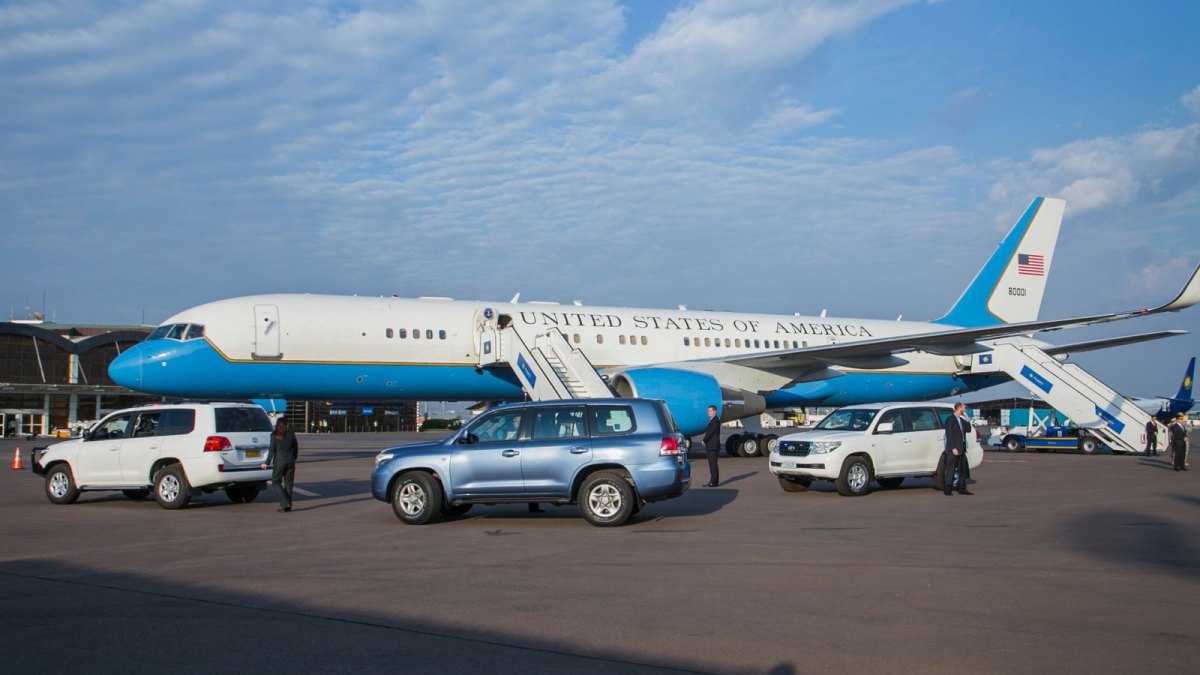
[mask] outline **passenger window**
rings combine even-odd
[[[892,432],[897,433],[908,431],[905,425],[904,418],[902,410],[897,409],[886,412],[881,415],[879,419],[879,425],[887,423],[892,423],[893,427]],[[878,424],[876,428],[878,429]]]
[[[386,337],[390,339],[394,337],[394,332],[392,328],[387,328],[385,332]]]
[[[122,414],[110,418],[106,420],[92,432],[91,440],[117,439],[124,438],[129,427],[132,418],[132,414]]]
[[[742,346],[742,342],[740,338],[736,338],[734,342],[736,348],[741,348]]]
[[[581,343],[581,338],[580,334],[573,334],[573,341],[576,345],[577,344]]]
[[[648,340],[647,336],[641,336],[640,340],[642,345],[644,346],[648,344]]]
[[[553,408],[536,411],[535,415],[532,436],[532,440],[552,440],[562,438],[572,438],[584,436],[584,412],[582,408]]]
[[[402,329],[398,329],[398,337],[401,339],[406,339],[407,337],[407,329],[401,328]]]
[[[438,338],[441,340],[445,340],[446,338],[446,331],[444,330],[439,330],[438,334]]]
[[[685,337],[684,336],[683,341],[684,346],[690,346],[690,339],[689,337]]]
[[[193,432],[195,426],[195,410],[182,408],[163,410],[159,417],[156,432],[156,436],[183,435]]]
[[[626,338],[624,334],[620,335],[619,336],[618,340],[620,345],[625,345],[626,343]]]
[[[591,407],[592,436],[607,436],[627,434],[632,432],[636,429],[631,408],[627,406],[616,406],[599,405]]]
[[[425,331],[425,335],[426,339],[433,339],[433,333],[432,329],[428,329]]]
[[[156,435],[156,430],[160,415],[159,411],[152,413],[142,413],[134,426],[132,437],[151,437]]]
[[[603,335],[601,334],[597,334],[596,336],[596,340],[597,344],[603,344]]]
[[[712,338],[704,338],[704,346],[706,347],[710,347],[712,346],[711,339]]]
[[[188,325],[184,339],[189,340],[200,339],[204,337],[204,326],[192,324]]]
[[[522,416],[522,411],[514,411],[510,412],[499,413],[484,420],[469,432],[476,437],[479,442],[503,442],[516,440],[519,434]]]
[[[936,430],[939,428],[935,414],[931,409],[911,409],[909,413],[911,425],[913,431],[927,431]]]
[[[420,329],[413,329],[412,331],[412,335],[413,339],[420,339],[421,336]]]

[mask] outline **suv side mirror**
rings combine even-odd
[[[880,423],[876,428],[875,433],[880,434],[888,434],[893,433],[894,423],[890,422],[886,422],[884,423]]]
[[[468,445],[472,444],[477,443],[479,439],[476,435],[468,432],[461,435],[456,439],[456,444]]]

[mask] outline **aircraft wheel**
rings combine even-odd
[[[745,434],[741,436],[737,445],[737,452],[738,456],[747,458],[757,456],[759,447],[759,438],[754,434]]]
[[[767,434],[761,437],[759,450],[762,457],[769,457],[770,453],[777,447],[778,441],[778,436],[775,434]]]

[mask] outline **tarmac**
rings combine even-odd
[[[280,514],[270,488],[252,504],[232,504],[220,493],[203,495],[182,511],[163,511],[150,499],[133,502],[116,493],[85,492],[75,505],[52,506],[43,495],[43,481],[28,470],[30,441],[0,440],[0,456],[7,462],[20,444],[25,471],[0,471],[0,646],[5,672],[107,673],[223,669],[260,673],[638,673],[707,672],[791,674],[816,672],[1029,673],[1192,673],[1200,659],[1200,472],[1173,472],[1166,457],[988,452],[974,475],[973,496],[944,497],[926,478],[858,498],[840,497],[828,482],[798,495],[783,492],[761,458],[721,458],[721,487],[702,488],[709,475],[703,458],[693,455],[693,488],[678,499],[648,505],[628,524],[618,528],[592,528],[574,507],[544,507],[547,513],[529,514],[523,505],[475,507],[464,519],[415,527],[401,524],[388,505],[369,496],[368,478],[378,449],[431,436],[415,434],[302,435],[295,508]]]

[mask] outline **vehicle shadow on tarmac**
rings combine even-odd
[[[685,672],[709,670],[712,664],[689,662],[572,640],[568,635],[541,640],[497,629],[487,630],[375,611],[340,608],[263,593],[250,593],[169,581],[145,575],[109,571],[44,559],[32,559],[0,563],[0,587],[9,617],[34,617],[45,611],[46,597],[70,598],[70,611],[54,615],[57,644],[87,645],[86,650],[67,648],[58,656],[94,672],[120,672],[135,660],[144,672],[175,669],[181,663],[257,664],[254,669],[267,673],[312,672],[318,663],[342,672],[488,672],[495,673],[566,672],[587,674]],[[46,645],[30,638],[6,648],[5,661],[11,672],[34,672],[45,667]],[[794,665],[781,663],[771,673],[794,673]],[[214,662],[214,654],[237,655]],[[147,649],[147,645],[170,645],[169,649]]]

